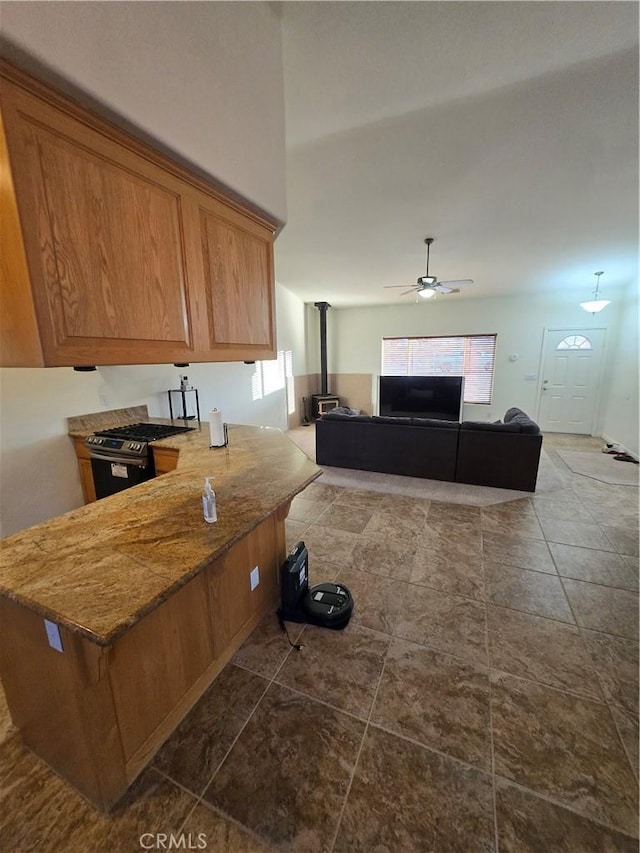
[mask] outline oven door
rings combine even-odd
[[[96,495],[98,499],[114,494],[152,478],[154,474],[148,458],[136,459],[91,453],[91,463]]]

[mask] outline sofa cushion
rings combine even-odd
[[[375,423],[382,424],[388,424],[397,426],[400,425],[411,425],[412,421],[410,417],[377,416],[376,416],[372,416],[371,420]]]
[[[334,413],[335,410],[330,410],[329,412],[325,413],[321,416],[321,420],[341,421],[345,422],[364,423],[372,422],[372,417],[365,415],[357,415],[342,413]]]
[[[461,424],[457,421],[455,421],[414,417],[410,419],[412,425],[419,426],[442,429],[453,429],[458,430]]]
[[[520,423],[484,422],[464,421],[461,425],[461,430],[469,431],[471,430],[476,431],[499,432],[522,433],[522,427]]]
[[[521,425],[520,433],[537,434],[541,431],[539,427],[524,411],[516,407],[512,407],[505,412],[504,421],[509,424],[514,423]]]
[[[324,416],[316,421],[316,460],[318,465],[356,469],[454,482],[459,430],[448,428],[444,429],[414,426],[405,419],[384,417],[368,418],[338,416],[332,417]]]
[[[510,407],[506,412],[503,419],[505,423],[510,421],[517,415],[521,415],[525,414],[524,411],[519,408],[515,407]]]
[[[394,425],[408,425],[431,428],[459,429],[459,422],[455,421],[449,421],[434,419],[411,417],[379,416],[372,416],[372,421],[376,423]]]
[[[344,415],[351,417],[360,416],[361,414],[361,410],[349,407],[343,406],[338,406],[325,413],[327,416]]]

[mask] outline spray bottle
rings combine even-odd
[[[209,523],[213,523],[217,521],[216,496],[210,482],[211,477],[206,477],[202,496],[203,512],[205,521]]]

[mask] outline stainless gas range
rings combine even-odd
[[[192,427],[145,423],[138,423],[94,432],[85,441],[85,445],[90,451],[94,482],[97,498],[102,498],[123,490],[155,476],[152,454],[149,453],[149,443],[159,439],[193,430]]]

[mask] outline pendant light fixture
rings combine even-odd
[[[597,282],[593,300],[580,303],[580,305],[585,311],[589,312],[593,315],[603,310],[606,306],[610,304],[610,300],[599,299],[599,285],[600,277],[603,273],[603,271],[599,271],[594,273],[597,278]]]

